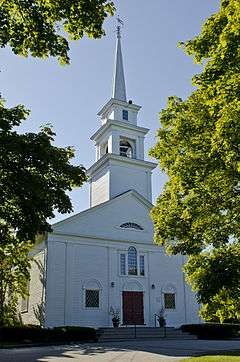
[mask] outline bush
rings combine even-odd
[[[52,332],[54,333],[54,337],[58,340],[69,342],[74,341],[97,341],[96,330],[93,328],[88,327],[68,326],[65,326],[61,327],[57,327],[53,328]]]
[[[231,338],[238,337],[240,333],[240,325],[238,324],[229,324],[211,323],[207,323],[203,324],[193,324],[183,325],[180,327],[183,332],[186,332],[197,335],[199,339],[226,339]]]
[[[63,343],[86,341],[97,341],[96,331],[94,328],[82,327],[76,327],[68,326],[51,328],[42,328],[39,326],[23,326],[19,327],[0,327],[0,342],[16,342],[14,343],[31,342],[36,343],[41,342],[45,343],[52,342],[65,342]]]

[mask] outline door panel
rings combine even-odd
[[[144,324],[143,300],[143,292],[124,291],[122,295],[123,297],[123,324],[129,324],[133,325],[135,324],[139,325],[140,324]]]

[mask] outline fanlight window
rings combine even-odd
[[[126,229],[130,229],[143,230],[143,228],[139,225],[135,223],[129,222],[125,223],[124,223],[120,225],[120,227]]]
[[[120,142],[120,155],[124,157],[132,158],[133,156],[133,151],[131,146],[129,142],[125,140],[121,141]]]
[[[131,275],[137,275],[137,251],[135,247],[129,247],[128,252],[128,274]]]

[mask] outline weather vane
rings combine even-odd
[[[117,37],[120,38],[121,38],[121,27],[123,27],[124,23],[120,18],[118,14],[116,21],[117,19]]]

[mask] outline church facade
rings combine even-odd
[[[135,104],[131,100],[127,101],[122,57],[120,29],[118,27],[114,72],[114,77],[112,98],[104,105],[98,114],[101,120],[101,125],[91,138],[96,147],[96,161],[88,170],[90,189],[90,208],[53,225],[53,232],[49,234],[47,240],[37,252],[34,258],[38,258],[44,272],[44,291],[41,287],[38,268],[34,267],[31,273],[30,294],[27,306],[22,314],[23,321],[32,323],[34,318],[33,311],[39,303],[44,303],[45,315],[45,323],[47,327],[70,325],[76,325],[98,327],[112,327],[112,310],[120,315],[120,325],[136,325],[155,326],[156,318],[160,310],[164,310],[167,326],[178,326],[182,324],[199,322],[198,307],[194,294],[185,282],[182,267],[186,259],[183,255],[167,256],[164,248],[153,243],[153,224],[149,214],[152,207],[151,175],[157,164],[144,160],[144,139],[149,129],[138,125],[138,113],[141,107]]]

